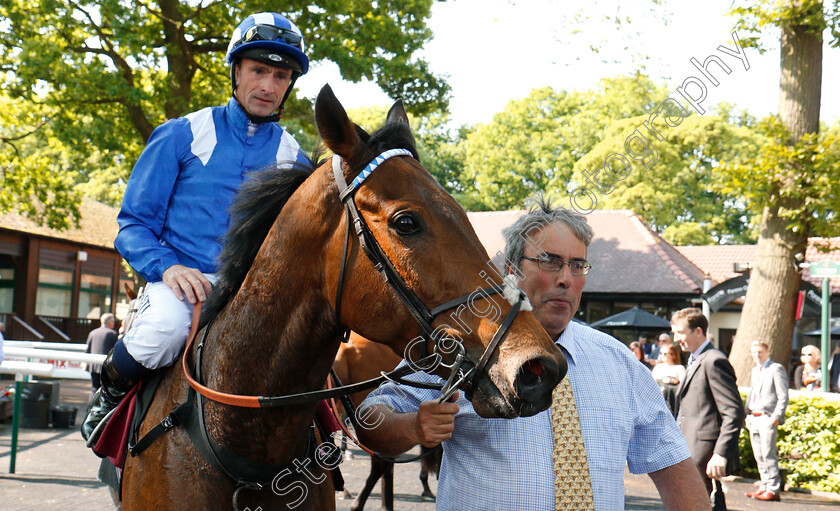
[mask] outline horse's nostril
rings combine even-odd
[[[518,396],[525,401],[530,401],[536,399],[540,399],[540,396],[550,391],[554,384],[554,380],[556,379],[557,369],[555,364],[545,357],[541,357],[527,361],[521,365],[515,381],[515,385]]]
[[[533,360],[526,362],[523,366],[523,370],[536,376],[536,377],[540,377],[542,375],[544,368],[542,364],[537,360]]]

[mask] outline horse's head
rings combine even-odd
[[[523,302],[517,303],[513,314],[507,315],[514,306],[499,294],[486,296],[473,292],[503,283],[472,228],[465,212],[420,163],[402,103],[398,101],[389,111],[384,127],[370,135],[353,123],[328,86],[323,87],[314,107],[319,132],[326,145],[341,159],[318,169],[333,178],[330,193],[336,201],[339,188],[335,180],[341,177],[355,189],[344,194],[354,202],[362,221],[375,239],[364,244],[377,244],[396,272],[389,285],[365,253],[355,232],[351,233],[343,277],[340,270],[344,250],[348,213],[332,232],[325,257],[331,262],[323,281],[333,297],[341,289],[339,309],[341,324],[371,339],[388,344],[397,353],[417,361],[420,352],[434,350],[433,342],[417,341],[434,328],[434,337],[447,338],[436,347],[447,365],[454,361],[457,345],[448,339],[459,340],[465,349],[466,361],[461,369],[466,372],[478,366],[475,378],[467,386],[477,413],[487,417],[511,417],[532,415],[550,406],[551,392],[566,372],[566,362],[562,354],[530,312],[515,312]],[[376,171],[366,176],[371,162],[390,149],[405,149],[405,153],[381,161]],[[437,312],[434,308],[462,296],[464,302]],[[506,334],[500,344],[487,349],[496,334]],[[399,279],[412,297],[400,299]],[[439,366],[433,371],[446,379],[449,370]],[[420,304],[411,313],[409,304],[413,300]],[[430,311],[436,312],[425,321],[422,316]],[[362,172],[364,182],[357,179]]]

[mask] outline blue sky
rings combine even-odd
[[[689,60],[693,57],[702,62],[711,54],[717,54],[732,70],[729,76],[712,65],[712,71],[721,85],[714,87],[706,81],[708,95],[702,105],[709,108],[724,100],[759,117],[777,112],[779,73],[778,33],[767,33],[768,50],[763,55],[752,49],[745,50],[750,69],[746,70],[742,62],[717,50],[719,44],[733,48],[731,41],[734,20],[725,15],[732,0],[707,0],[703,2],[668,2],[663,8],[671,13],[667,24],[642,1],[639,7],[623,5],[616,0],[602,0],[586,13],[591,17],[579,25],[580,34],[569,34],[575,28],[568,22],[582,4],[557,0],[454,0],[434,5],[429,25],[436,35],[422,52],[435,73],[447,75],[452,89],[450,112],[456,124],[489,122],[510,100],[525,97],[532,89],[549,85],[558,90],[584,90],[595,87],[601,78],[638,70],[641,62],[632,55],[648,54],[645,72],[659,82],[666,84],[674,97],[685,103],[675,90],[689,77],[703,78]],[[351,84],[341,81],[336,66],[328,63],[316,66],[297,85],[304,96],[314,97],[325,82],[330,84],[346,108],[376,105],[388,105],[392,102],[372,83]],[[832,122],[840,118],[840,95],[830,92],[840,81],[840,50],[824,45],[824,51],[821,119]],[[633,21],[623,37],[616,33],[613,22],[603,18],[630,16]],[[601,44],[607,40],[600,55],[588,50],[589,44]],[[620,62],[603,63],[603,56]]]

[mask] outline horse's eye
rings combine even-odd
[[[404,235],[411,235],[420,232],[420,228],[419,224],[413,215],[407,213],[400,215],[393,220],[393,225],[399,234]]]

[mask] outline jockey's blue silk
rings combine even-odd
[[[118,217],[119,231],[114,245],[134,270],[150,282],[160,281],[165,270],[176,263],[195,268],[205,273],[216,273],[216,259],[221,250],[220,240],[228,228],[230,221],[228,210],[235,194],[248,173],[262,169],[275,162],[308,161],[294,137],[276,123],[252,124],[233,97],[226,106],[209,107],[167,122],[154,131],[132,172]]]
[[[624,510],[624,475],[625,463],[633,474],[654,472],[690,458],[688,447],[649,369],[638,361],[622,342],[606,334],[571,321],[557,341],[568,361],[568,377],[575,396],[589,467],[596,511]],[[550,414],[547,410],[530,417],[486,419],[479,417],[461,391],[457,403],[461,410],[456,414],[454,436],[445,442],[439,482],[436,509],[440,511],[553,511],[555,507],[553,455],[554,448]],[[370,394],[359,409],[374,404],[384,404],[401,413],[415,412],[422,401],[436,400],[441,396],[439,391],[399,386],[387,382]],[[440,378],[422,372],[406,378],[427,382],[441,382]],[[376,411],[367,417],[373,424],[377,416]]]

